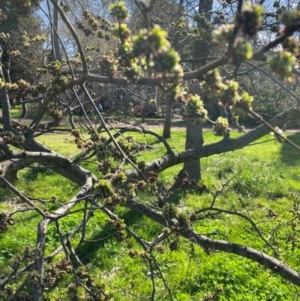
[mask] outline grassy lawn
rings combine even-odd
[[[276,249],[278,258],[297,270],[300,264],[298,207],[300,202],[300,155],[288,145],[269,140],[272,136],[268,135],[244,149],[209,157],[201,160],[203,183],[208,190],[201,193],[190,190],[174,189],[167,194],[182,166],[176,166],[163,172],[159,176],[160,191],[165,194],[167,202],[176,205],[179,211],[188,214],[208,208],[214,200],[214,206],[227,212],[207,216],[194,222],[193,226],[199,233],[215,239],[225,240],[259,249],[273,256]],[[283,300],[297,300],[300,293],[298,288],[288,283],[269,271],[260,267],[254,262],[230,254],[198,248],[178,236],[172,236],[153,251],[175,300],[208,300],[209,295],[219,291],[218,300],[248,301]],[[114,300],[126,301],[139,300],[148,300],[152,290],[151,278],[146,276],[149,271],[148,261],[131,255],[130,250],[140,248],[132,238],[122,242],[116,240],[111,229],[106,224],[107,219],[102,212],[97,212],[87,225],[87,242],[78,246],[79,236],[75,237],[72,243],[83,263],[87,265],[96,282],[103,283],[108,291],[112,291]],[[45,200],[54,199],[62,203],[68,200],[78,188],[75,184],[39,166],[23,169],[19,174],[20,180],[13,184],[25,193],[33,197]],[[21,252],[27,246],[35,246],[38,217],[31,211],[16,214],[14,224],[6,233],[0,233],[0,274],[4,275],[10,272],[9,266],[15,255]],[[162,232],[162,227],[145,218],[129,211],[120,206],[115,212],[137,233],[147,241],[151,241]],[[71,158],[80,154],[69,133],[54,135],[46,135],[39,138],[40,141],[54,150]],[[138,157],[138,162],[152,160],[166,153],[163,145],[154,137],[134,133],[130,135],[140,142],[145,142],[152,147]],[[0,211],[14,210],[24,205],[5,190],[0,189]],[[175,130],[168,141],[176,152],[184,150],[185,130]],[[61,220],[61,228],[64,233],[69,233],[83,217],[81,211]],[[58,236],[53,225],[49,225],[46,253],[50,254],[58,245]],[[55,300],[67,298],[66,279],[49,294]],[[156,300],[169,300],[168,293],[163,284],[162,279],[155,279],[157,295]],[[149,190],[138,192],[139,200],[157,205],[157,200]],[[205,143],[211,143],[220,139],[207,130],[205,134]],[[91,169],[100,177],[96,162],[90,161],[83,164]],[[290,139],[300,146],[300,133],[288,135]],[[251,219],[261,232],[259,234],[246,218]],[[48,203],[50,212],[56,208],[54,203]],[[245,218],[227,213],[241,213]],[[266,241],[274,247],[273,251]]]

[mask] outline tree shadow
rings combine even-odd
[[[281,162],[289,166],[295,166],[295,165],[300,163],[300,153],[292,146],[285,142],[282,145],[281,149],[280,158]],[[287,138],[297,145],[300,146],[300,132],[297,132],[287,136]]]
[[[200,195],[208,191],[206,185],[200,182],[195,181],[190,179],[188,174],[185,171],[181,170],[174,178],[174,182],[172,186],[168,189],[168,192],[164,200],[166,203],[175,205],[179,205],[181,201],[185,199],[188,194],[195,194]]]
[[[80,259],[82,263],[87,264],[92,262],[93,258],[97,257],[97,253],[102,249],[108,249],[110,256],[114,256],[118,251],[115,245],[118,240],[118,236],[116,230],[107,223],[87,241],[86,241],[78,246],[76,249],[76,253]],[[149,221],[149,219],[133,211],[128,209],[118,215],[121,220],[123,220],[126,225],[134,230],[135,226],[138,224],[140,228],[145,228]],[[164,201],[164,202],[169,204],[178,205],[180,201],[184,196],[187,191],[181,187],[177,187],[173,190],[172,190]],[[147,235],[154,237],[161,233],[162,227],[161,225],[154,223],[156,225],[151,228],[148,224],[147,231]],[[162,209],[163,205],[157,200],[156,206]]]
[[[117,241],[118,239],[117,235],[116,230],[106,223],[101,230],[93,235],[89,240],[83,243],[76,248],[76,253],[82,262],[86,264],[91,262],[92,258],[96,258],[96,253],[103,248],[106,248],[106,244],[114,245],[113,241]],[[119,218],[124,221],[127,226],[129,227],[141,221],[142,216],[130,210],[129,210],[119,215]],[[112,257],[114,252],[117,252],[117,250],[113,250],[113,247],[109,247]]]

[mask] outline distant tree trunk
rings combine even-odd
[[[168,102],[166,106],[166,113],[164,123],[163,134],[163,138],[168,139],[166,138],[171,138],[171,127],[172,111],[172,107],[170,102]]]
[[[62,59],[60,51],[59,42],[58,31],[59,15],[58,11],[54,6],[53,15],[53,27],[55,28],[52,28],[53,40],[53,48],[55,60],[62,61]],[[59,0],[55,1],[58,2],[58,1]]]
[[[213,0],[199,0],[198,13],[200,14],[204,14],[205,18],[209,21],[211,20],[211,13],[213,5]]]
[[[187,122],[186,129],[186,139],[185,150],[191,149],[199,147],[203,145],[203,140],[202,125],[194,125],[191,118],[187,118],[186,121]],[[184,164],[184,171],[188,173],[190,178],[190,180],[195,180],[197,181],[201,179],[201,166],[200,159],[196,159],[191,161]],[[200,88],[199,84],[195,84],[197,85],[191,85],[189,88],[189,92],[193,94],[199,94],[200,90]]]
[[[26,117],[27,109],[27,104],[24,102],[21,103],[22,108],[22,112],[20,118],[21,119],[25,118]]]
[[[146,111],[145,113],[146,109],[145,106],[147,105],[143,104],[142,103],[141,110],[141,122],[144,123],[145,121],[145,115]]]
[[[195,148],[200,147],[203,145],[203,138],[202,125],[195,125],[190,118],[187,118],[186,137],[186,143],[185,148],[186,150]],[[190,180],[200,181],[201,177],[201,171],[200,160],[198,159],[186,162],[184,164],[183,170],[187,172],[189,176]]]
[[[6,89],[5,86],[4,87],[0,89],[0,100],[2,111],[2,115],[4,124],[3,127],[4,129],[9,131],[12,128],[11,123],[10,103],[9,97]],[[5,84],[5,80],[4,73],[2,67],[1,60],[3,52],[2,48],[0,46],[0,77]]]
[[[46,122],[48,123],[40,124],[37,128],[40,130],[44,130],[48,129],[52,127],[59,126],[61,122],[63,119],[63,117],[59,117],[61,118],[54,119],[53,121]]]
[[[68,119],[70,124],[73,130],[74,128],[75,130],[76,126],[74,122],[74,115],[73,113],[69,108],[68,113]]]

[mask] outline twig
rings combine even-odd
[[[267,244],[278,257],[279,255],[279,254],[277,250],[275,250],[273,246],[269,243],[267,239],[264,238],[259,229],[253,221],[247,216],[241,213],[233,211],[217,208],[207,207],[209,208],[204,208],[196,211],[195,214],[197,214],[208,211],[214,211],[227,214],[234,215],[238,216],[248,221],[258,234],[261,239]]]
[[[300,151],[300,147],[293,142],[289,139],[285,137],[281,134],[276,131],[276,129],[263,119],[263,117],[259,115],[255,112],[249,109],[245,106],[241,104],[239,104],[237,105],[241,107],[254,117],[261,122],[272,132],[297,150]]]
[[[126,127],[124,128],[120,128],[118,132],[113,136],[115,139],[119,137],[121,135],[126,132],[136,132],[144,134],[148,134],[153,136],[163,143],[168,153],[172,154],[173,152],[172,148],[171,147],[165,139],[160,135],[150,130],[133,128],[134,127]],[[110,139],[108,140],[107,140],[106,144],[109,144],[113,141]]]

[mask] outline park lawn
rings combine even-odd
[[[226,212],[208,216],[193,223],[194,228],[200,233],[212,238],[224,240],[257,248],[271,255],[276,249],[280,254],[280,259],[297,270],[300,263],[300,253],[297,234],[300,229],[298,220],[293,211],[299,205],[300,195],[300,181],[299,154],[287,144],[281,144],[272,139],[272,135],[267,135],[254,143],[243,149],[201,159],[203,183],[208,190],[200,193],[193,190],[171,189],[175,178],[182,166],[176,166],[159,174],[159,188],[168,203],[175,205],[181,213],[188,214],[208,208],[214,199],[214,206]],[[296,300],[299,292],[296,287],[253,262],[231,254],[202,249],[192,245],[180,237],[172,236],[153,251],[174,298],[178,300],[200,300],[218,291],[220,300]],[[97,212],[87,225],[87,239],[91,241],[78,246],[79,236],[75,237],[73,244],[83,263],[88,265],[96,282],[104,283],[108,291],[114,291],[114,300],[146,300],[151,294],[152,287],[151,278],[146,276],[149,271],[148,262],[138,257],[132,257],[130,250],[140,248],[132,238],[127,242],[119,242],[115,239],[112,231],[106,224],[107,219],[102,212]],[[78,186],[56,174],[39,166],[22,170],[19,175],[22,180],[15,185],[26,194],[45,200],[54,199],[64,203],[73,195]],[[16,213],[14,223],[5,234],[0,233],[0,268],[2,276],[10,272],[9,265],[15,256],[27,247],[35,245],[35,236],[38,219],[33,211]],[[132,229],[147,241],[153,240],[164,229],[145,217],[141,217],[120,206],[116,212]],[[71,158],[75,158],[81,152],[72,141],[70,133],[55,135],[46,135],[39,138],[42,143]],[[135,133],[131,134],[139,142],[146,142],[152,147],[138,157],[138,161],[150,161],[166,153],[165,148],[153,137]],[[10,211],[23,207],[22,203],[5,190],[1,189],[0,211]],[[167,141],[178,152],[184,150],[185,130],[172,131],[172,138]],[[82,218],[82,212],[75,213],[62,221],[61,228],[64,233],[69,233]],[[58,245],[58,236],[51,224],[45,253],[50,254]],[[168,293],[160,278],[156,279],[157,300],[169,300]],[[67,296],[64,280],[49,294],[54,298]],[[149,190],[138,192],[139,199],[156,205],[157,200]],[[220,139],[207,130],[204,134],[206,144]],[[294,133],[287,136],[300,146],[300,133]],[[91,161],[84,163],[101,176],[97,170],[97,163]],[[50,202],[48,210],[56,210],[55,204]],[[245,217],[229,214],[228,212],[240,212]],[[273,246],[273,250],[266,244],[266,240]],[[259,228],[260,234],[254,228],[253,224]],[[254,224],[248,223],[247,218],[252,220]]]

